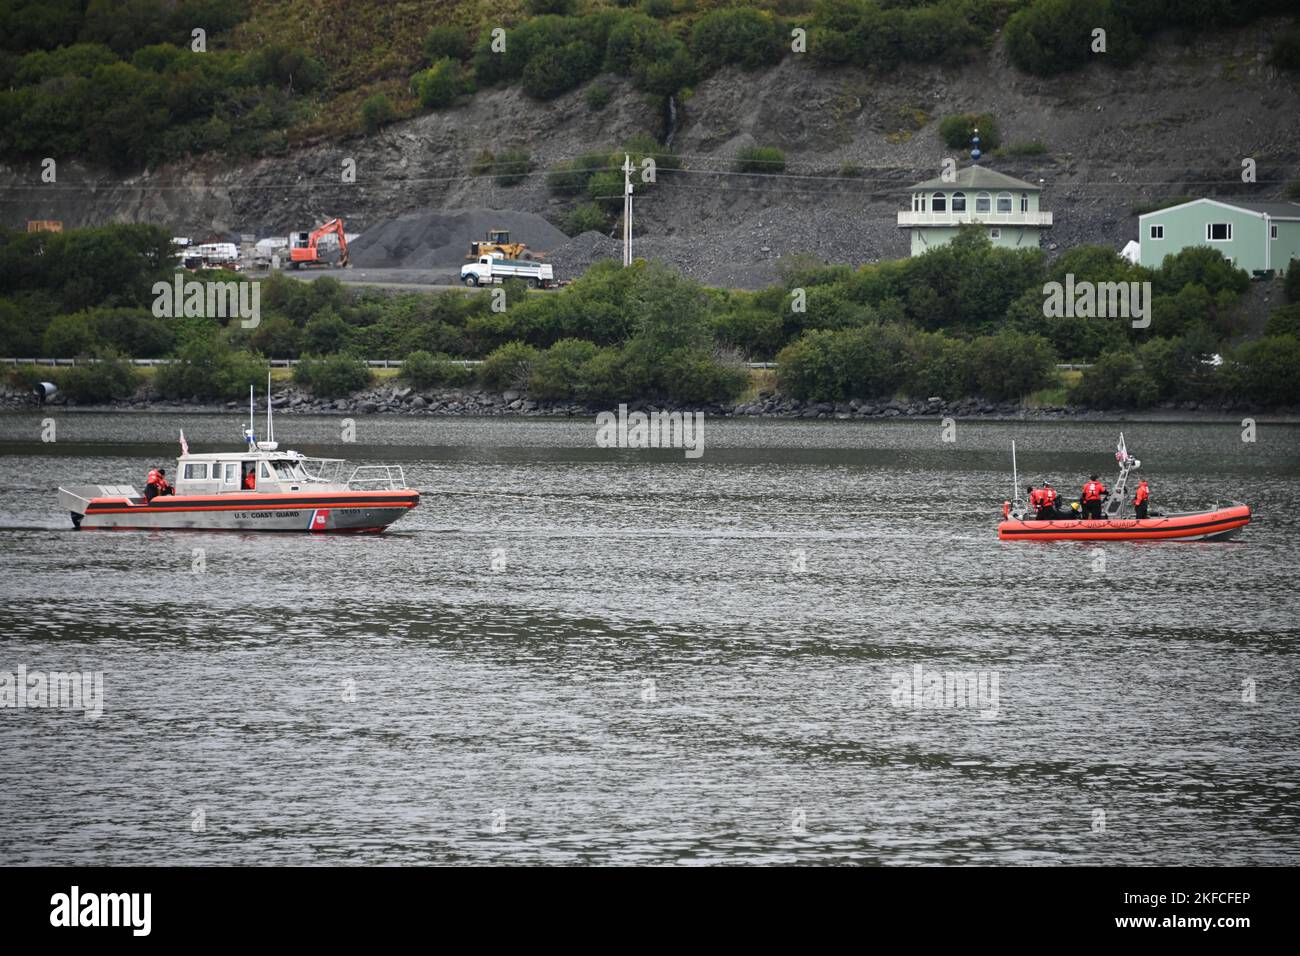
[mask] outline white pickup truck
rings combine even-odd
[[[554,285],[553,265],[534,261],[516,260],[484,255],[475,262],[464,265],[461,269],[461,278],[466,286],[476,286],[500,282],[507,278],[520,278],[525,280],[530,288],[549,288]]]

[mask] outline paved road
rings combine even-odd
[[[457,282],[455,273],[429,270],[366,268],[336,269],[284,270],[284,275],[302,281],[311,281],[326,275],[348,284],[388,288],[397,288],[415,291],[446,291],[466,288]],[[266,274],[253,274],[259,277]]]

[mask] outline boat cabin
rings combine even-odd
[[[174,486],[177,495],[206,495],[243,492],[252,493],[277,493],[330,490],[331,485],[345,486],[338,479],[338,470],[342,463],[341,459],[309,458],[293,451],[244,450],[224,453],[184,454],[178,458]],[[250,469],[254,476],[254,488],[244,488],[244,480]]]

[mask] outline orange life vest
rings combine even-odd
[[[1136,489],[1134,504],[1141,504],[1148,500],[1149,496],[1148,486],[1146,482],[1141,482]]]
[[[1082,494],[1083,500],[1088,501],[1100,500],[1102,494],[1105,490],[1104,486],[1099,482],[1090,481],[1084,485]]]
[[[243,487],[250,490],[255,489],[256,481],[254,472],[250,471],[245,476],[243,482]]]
[[[1044,507],[1054,507],[1058,498],[1056,491],[1052,488],[1044,488],[1041,493],[1042,495],[1042,502]]]
[[[1042,505],[1042,501],[1043,493],[1042,489],[1031,489],[1029,496],[1029,500],[1030,506],[1036,509],[1040,508]]]

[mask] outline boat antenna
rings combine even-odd
[[[248,428],[246,429],[245,438],[250,450],[255,446],[255,420],[254,397],[254,386],[250,384],[250,410]]]
[[[1015,442],[1013,439],[1012,444],[1013,474],[1013,494],[1012,501],[1018,504],[1019,499],[1018,497],[1019,491],[1018,474],[1016,458],[1016,451]]]
[[[274,441],[272,414],[271,389],[271,373],[268,367],[267,388],[267,441]]]

